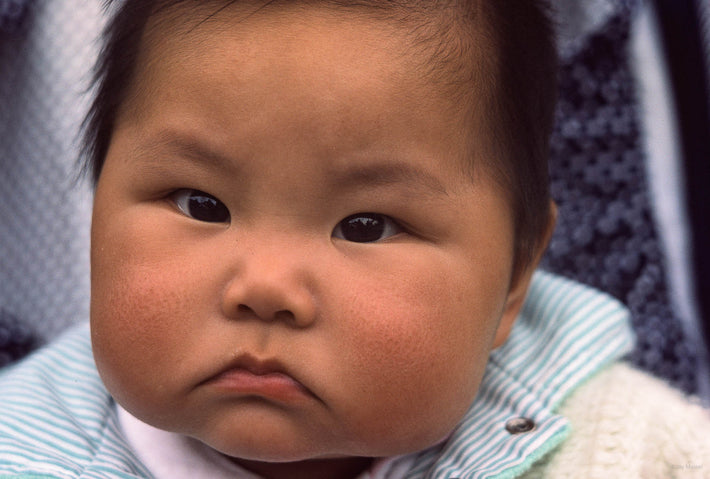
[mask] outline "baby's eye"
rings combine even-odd
[[[228,222],[230,219],[230,214],[226,206],[220,200],[209,194],[198,190],[190,189],[181,189],[173,193],[171,197],[179,209],[189,217],[199,221],[219,223]]]
[[[385,215],[373,213],[359,213],[347,217],[338,223],[332,234],[334,237],[353,242],[363,243],[374,242],[393,236],[404,230],[391,218]]]

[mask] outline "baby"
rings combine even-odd
[[[98,66],[97,95],[87,122],[87,167],[96,182],[92,235],[91,321],[0,376],[0,474],[39,477],[261,477],[265,478],[536,477],[546,476],[663,477],[691,464],[682,477],[708,473],[707,413],[656,381],[618,362],[632,345],[624,308],[600,293],[535,270],[555,224],[555,210],[548,193],[546,156],[554,108],[556,66],[554,42],[545,6],[539,1],[322,0],[296,1],[127,1],[117,5]]]

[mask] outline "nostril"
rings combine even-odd
[[[238,313],[242,316],[253,316],[262,320],[271,321],[271,320],[289,322],[295,322],[295,314],[291,311],[286,309],[277,311],[273,313],[269,313],[268,311],[258,311],[251,307],[245,304],[238,304]]]
[[[274,319],[278,321],[293,322],[295,322],[295,317],[294,313],[289,310],[279,310],[281,311],[277,311],[274,315]]]

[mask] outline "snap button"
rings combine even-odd
[[[534,429],[535,425],[534,421],[528,418],[522,417],[518,417],[516,418],[512,418],[506,421],[505,428],[511,435],[520,434],[528,432]]]

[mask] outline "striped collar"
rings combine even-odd
[[[556,408],[575,389],[602,368],[619,359],[632,349],[634,342],[627,309],[614,299],[598,291],[563,278],[540,271],[535,274],[527,300],[507,342],[492,354],[476,399],[459,426],[444,444],[421,453],[407,478],[475,478],[516,477],[563,441],[570,429],[567,419],[555,413]],[[535,426],[528,433],[510,434],[505,425],[515,426],[515,419],[518,425]]]

